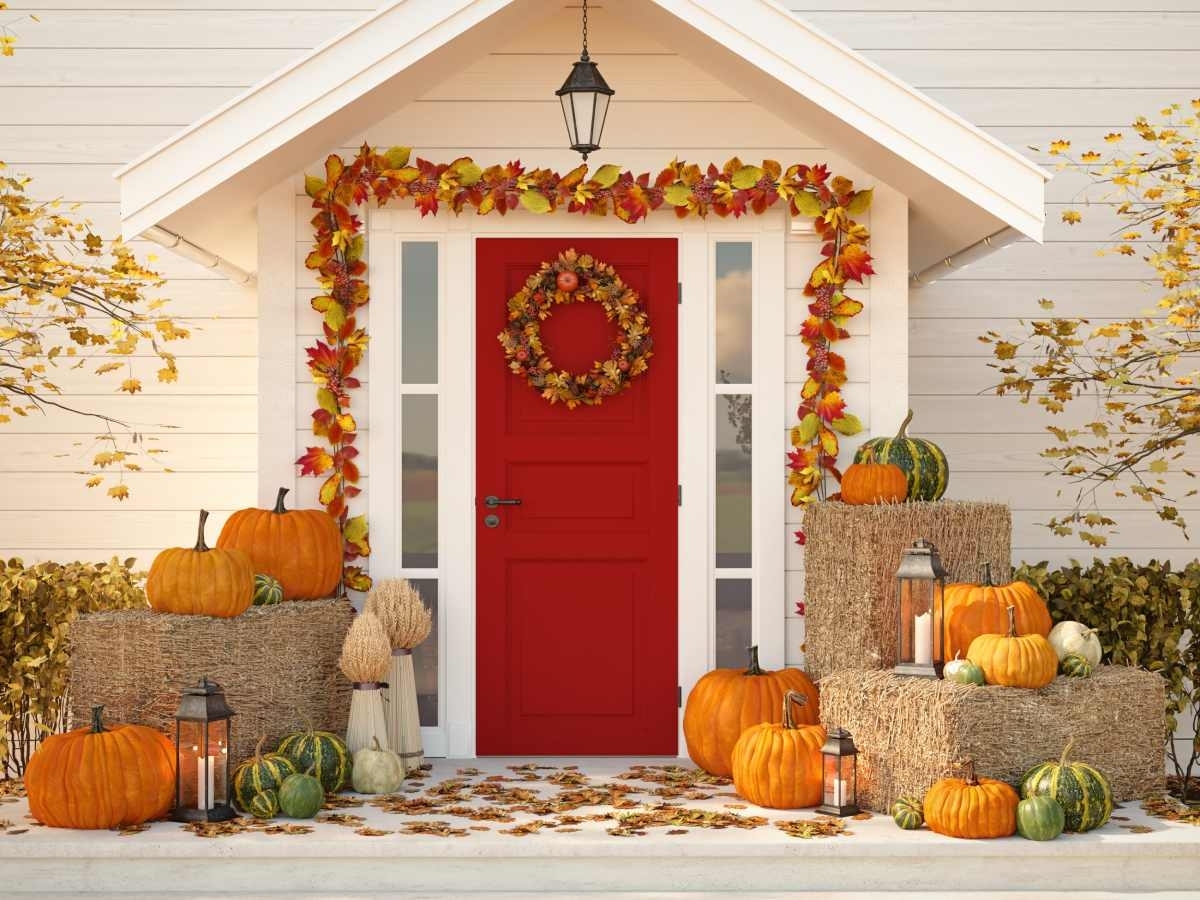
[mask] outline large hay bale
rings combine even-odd
[[[272,749],[285,735],[310,721],[317,728],[343,734],[347,724],[351,688],[337,667],[342,643],[355,611],[341,599],[253,607],[237,618],[225,619],[157,613],[147,609],[104,612],[80,616],[71,627],[71,701],[74,723],[87,722],[92,705],[104,704],[106,719],[148,725],[171,733],[182,687],[194,685],[204,676],[221,684],[236,715],[232,724],[232,752],[235,763],[251,755],[260,735]]]
[[[871,505],[849,505],[838,502],[811,503],[805,510],[802,526],[807,538],[805,550],[805,669],[816,679],[847,669],[890,669],[896,662],[896,598],[895,577],[902,550],[921,537],[933,542],[952,581],[978,581],[984,563],[990,563],[997,578],[1006,577],[1011,568],[1011,515],[1008,506],[997,503],[942,501]]]
[[[1125,666],[1102,666],[1088,679],[1060,677],[1040,691],[1002,687],[981,687],[878,671],[845,671],[820,681],[820,716],[826,726],[839,725],[850,731],[858,748],[858,786],[860,806],[885,813],[899,796],[921,797],[937,778],[960,773],[966,759],[974,760],[977,773],[1016,784],[1030,767],[1045,760],[1057,759],[1069,740],[1074,739],[1073,757],[1098,767],[1111,781],[1116,800],[1138,799],[1164,787],[1164,681],[1157,674]]]

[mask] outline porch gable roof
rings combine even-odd
[[[254,205],[260,194],[449,76],[466,60],[488,53],[503,37],[555,7],[544,0],[392,0],[351,28],[236,97],[119,170],[122,234],[132,239],[160,225],[245,269],[255,269]],[[908,196],[910,205],[910,268],[916,272],[1006,227],[1038,241],[1043,237],[1045,173],[1039,167],[931,99],[769,0],[741,0],[735,18],[721,0],[608,0],[629,9],[662,40],[744,95],[797,123],[835,153]]]

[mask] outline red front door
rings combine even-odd
[[[677,242],[672,239],[479,239],[477,243],[477,433],[476,492],[477,566],[477,750],[482,755],[674,755],[677,750]],[[506,302],[543,263],[572,247],[608,264],[642,296],[655,348],[647,370],[622,393],[597,406],[553,406],[509,368],[497,337],[506,325]],[[580,373],[607,356],[616,332],[598,303],[559,305],[541,327],[545,348],[557,367]],[[486,507],[488,496],[522,501],[520,506]]]

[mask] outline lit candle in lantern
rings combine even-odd
[[[914,624],[914,662],[919,665],[932,665],[932,612],[925,612],[915,617]]]
[[[212,756],[201,756],[197,755],[197,799],[196,808],[206,810],[214,808],[215,783],[215,770],[216,758]],[[199,754],[199,747],[194,746],[193,751]]]

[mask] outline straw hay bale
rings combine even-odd
[[[87,721],[91,705],[104,704],[108,720],[148,725],[172,733],[181,689],[205,676],[221,684],[236,715],[232,724],[232,752],[235,763],[251,755],[261,735],[272,748],[287,734],[310,721],[315,728],[340,733],[346,729],[351,687],[337,669],[343,641],[355,611],[345,600],[324,600],[255,607],[232,619],[165,614],[147,610],[110,611],[80,616],[71,628],[71,700],[74,723]]]
[[[1125,666],[1101,666],[1090,679],[1060,677],[1042,690],[961,685],[935,679],[899,676],[886,671],[845,671],[820,681],[821,719],[826,726],[839,725],[850,731],[859,750],[858,785],[860,806],[885,813],[899,796],[921,798],[936,779],[957,773],[965,760],[973,759],[978,773],[1015,784],[1032,765],[1059,757],[1068,740],[1076,739],[1071,757],[1094,765],[1110,779],[1116,800],[1138,799],[1164,787],[1164,682],[1157,674]]]
[[[996,503],[941,501],[870,505],[848,505],[838,502],[813,503],[804,510],[803,529],[808,539],[805,549],[805,669],[816,679],[847,669],[889,669],[896,664],[896,600],[895,577],[902,550],[921,537],[935,544],[951,581],[977,581],[986,561],[997,578],[1007,577],[1011,567],[1011,515],[1007,505]]]

